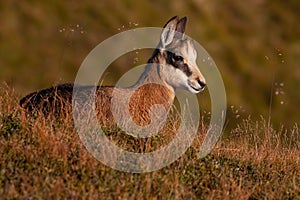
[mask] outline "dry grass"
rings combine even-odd
[[[256,122],[248,118],[237,124],[236,128],[220,141],[211,154],[201,160],[197,159],[197,154],[201,140],[201,135],[182,157],[172,164],[158,171],[142,174],[134,174],[117,171],[105,166],[92,157],[82,144],[72,124],[67,120],[54,121],[40,117],[26,118],[21,114],[16,94],[9,87],[2,86],[0,93],[0,154],[1,158],[0,165],[0,197],[7,199],[54,199],[181,199],[297,199],[300,195],[300,138],[298,126],[290,130],[281,129],[275,130],[263,119]],[[136,141],[124,136],[114,136],[113,133],[109,133],[113,140],[122,139],[121,145],[130,145],[134,148],[140,148],[141,141]],[[145,144],[148,150],[156,146],[149,142]],[[167,126],[171,129],[177,127]],[[164,142],[169,142],[168,137]]]

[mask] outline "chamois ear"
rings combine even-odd
[[[175,35],[175,31],[177,26],[178,20],[179,20],[177,16],[175,16],[169,20],[165,25],[161,34],[161,42],[162,48],[164,48],[172,42]]]
[[[177,22],[176,31],[181,33],[184,34],[186,27],[187,21],[187,17],[184,17],[182,18]]]

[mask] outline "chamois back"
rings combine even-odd
[[[41,90],[36,92],[31,93],[27,95],[20,100],[20,105],[24,110],[27,114],[41,113],[46,116],[50,114],[56,114],[54,115],[62,114],[62,112],[66,107],[71,105],[72,100],[72,96],[73,84],[61,84],[63,85],[59,85],[44,89]]]

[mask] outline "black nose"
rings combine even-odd
[[[197,80],[198,84],[202,87],[200,88],[204,88],[206,85],[207,84],[199,79]]]

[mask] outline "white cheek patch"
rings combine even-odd
[[[187,76],[182,71],[178,69],[172,68],[172,74],[173,74],[172,76],[168,76],[167,80],[166,81],[175,88],[179,88],[186,89],[188,87],[187,83],[188,83],[187,79],[188,80]]]

